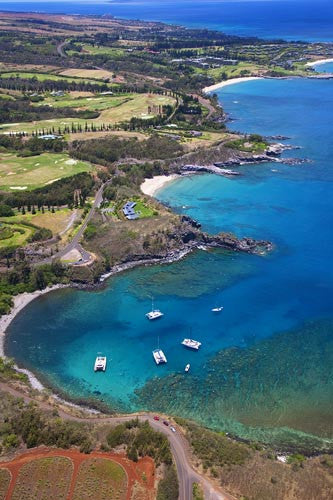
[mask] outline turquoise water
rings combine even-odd
[[[329,63],[318,64],[314,66],[315,70],[321,72],[333,73],[333,62],[327,62]]]
[[[92,292],[61,290],[39,298],[18,315],[10,327],[6,343],[7,352],[21,364],[39,373],[51,385],[59,388],[72,397],[102,400],[115,410],[153,409],[190,417],[212,427],[227,430],[243,437],[271,442],[278,446],[294,446],[305,449],[331,446],[333,435],[333,392],[332,243],[332,141],[333,81],[291,80],[259,80],[226,87],[218,93],[225,110],[236,120],[230,122],[230,128],[269,135],[283,134],[290,137],[289,143],[302,147],[284,155],[310,159],[309,163],[294,166],[272,163],[240,167],[242,177],[230,179],[208,175],[186,177],[168,186],[157,195],[163,201],[201,221],[204,229],[214,232],[223,230],[273,240],[277,249],[266,258],[219,251],[211,252],[199,251],[180,262],[171,265],[137,269],[112,278],[104,291]],[[166,315],[159,322],[149,323],[143,315],[150,309],[150,295]],[[187,351],[179,344],[183,337],[190,334],[203,342],[202,349],[197,353]],[[109,357],[107,373],[93,374],[94,357],[99,350]],[[151,353],[159,342],[169,360],[167,366],[155,367]],[[224,304],[223,313],[214,316],[210,310],[216,304]],[[190,361],[191,373],[184,376],[184,367]]]

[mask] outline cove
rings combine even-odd
[[[279,163],[271,163],[240,167],[243,176],[231,179],[207,175],[183,178],[159,192],[158,197],[180,213],[186,213],[200,221],[205,229],[212,232],[227,231],[272,240],[277,250],[265,258],[219,251],[211,252],[199,251],[174,264],[136,269],[112,278],[105,289],[97,292],[60,290],[41,297],[26,307],[11,324],[6,340],[6,352],[21,364],[37,373],[52,387],[75,399],[101,400],[117,411],[128,411],[145,408],[189,417],[216,429],[225,430],[246,439],[255,439],[281,446],[308,449],[331,449],[333,434],[333,368],[332,268],[331,264],[332,232],[332,117],[333,105],[332,80],[258,80],[227,87],[219,91],[219,99],[233,120],[229,125],[233,129],[271,136],[281,134],[290,137],[288,142],[301,147],[284,155],[310,159],[308,163],[292,166]],[[150,308],[151,294],[166,316],[152,325],[143,316]],[[192,336],[202,342],[202,349],[197,353],[186,351],[179,343],[191,331]],[[106,373],[94,374],[93,369],[94,358],[99,351],[106,354],[110,362]],[[159,342],[169,360],[166,366],[155,367],[151,352]],[[224,306],[223,313],[214,316],[210,311],[217,303]],[[184,367],[190,361],[190,374],[184,375]]]

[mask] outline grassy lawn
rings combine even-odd
[[[162,96],[154,94],[134,94],[130,97],[119,97],[120,100],[123,99],[123,103],[119,102],[102,110],[98,118],[90,120],[71,118],[62,118],[38,121],[34,122],[26,122],[10,124],[1,124],[0,131],[11,132],[9,131],[30,133],[33,131],[40,131],[54,127],[57,131],[59,126],[62,130],[66,126],[70,127],[72,123],[77,125],[80,124],[84,129],[85,123],[98,125],[107,124],[115,124],[123,121],[127,121],[134,117],[144,119],[148,119],[157,115],[153,111],[148,115],[148,106],[171,105],[175,105],[175,99],[168,96]],[[90,98],[93,100],[88,102],[87,97],[86,101],[92,106],[99,107],[94,98]],[[116,103],[118,97],[108,97],[110,103]],[[105,107],[105,102],[100,101],[101,108]]]
[[[83,46],[83,50],[88,53],[94,55],[106,54],[115,57],[115,58],[124,57],[125,51],[124,49],[112,47],[95,46],[90,44],[84,44]]]
[[[134,200],[136,201],[135,212],[139,214],[139,217],[140,219],[154,216],[156,213],[155,209],[154,209],[145,203],[141,200]]]
[[[60,74],[43,73],[33,72],[12,71],[10,72],[4,72],[0,73],[0,78],[5,78],[16,77],[28,79],[37,78],[38,81],[52,80],[55,81],[63,80],[71,82],[75,81],[88,82],[96,84],[101,84],[104,82],[99,82],[95,80],[92,80],[88,78],[78,78],[74,76],[64,76]]]
[[[72,463],[70,459],[63,457],[51,457],[34,460],[26,464],[21,467],[12,497],[12,500],[42,500],[46,499],[53,500],[65,500],[67,496],[73,469]]]
[[[67,154],[45,153],[31,157],[19,157],[13,154],[1,154],[0,179],[0,190],[12,191],[29,190],[44,186],[62,178],[67,177],[82,172],[92,171],[92,167],[89,163],[72,159]]]
[[[217,81],[221,81],[221,74],[224,73],[226,74],[228,79],[233,78],[244,76],[249,76],[255,74],[257,74],[260,69],[260,66],[254,63],[244,62],[239,62],[237,65],[233,66],[228,65],[210,69],[206,72],[208,76],[212,77]],[[197,68],[195,70],[201,73],[203,71]]]
[[[127,479],[124,469],[119,465],[108,459],[97,458],[97,459],[92,458],[85,461],[81,464],[78,475],[73,496],[73,500],[89,500],[92,498],[97,498],[99,500],[119,499],[118,500],[126,499],[127,487]]]
[[[71,222],[74,221],[75,211],[67,208],[62,208],[58,210],[56,209],[54,213],[45,209],[45,212],[39,211],[36,208],[36,214],[32,214],[31,212],[27,212],[23,215],[17,211],[16,215],[11,217],[7,217],[0,220],[4,222],[11,222],[21,224],[28,222],[40,227],[46,228],[51,230],[53,234],[61,233],[67,229],[69,225],[72,227]],[[83,211],[77,208],[76,213],[75,221],[79,219]]]
[[[46,104],[54,108],[71,107],[77,109],[77,108],[89,110],[94,111],[100,111],[106,109],[115,107],[123,104],[128,100],[133,98],[133,95],[129,94],[125,96],[109,96],[98,95],[92,96],[74,97],[68,94],[66,96],[60,97],[47,96],[44,100],[37,103],[33,103],[34,106],[45,106]]]
[[[4,499],[10,482],[10,473],[5,469],[0,469],[0,498],[3,499]]]
[[[30,236],[34,233],[34,229],[28,226],[23,225],[19,224],[8,224],[0,221],[0,249],[10,247],[16,247],[23,246],[27,241]]]

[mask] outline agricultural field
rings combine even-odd
[[[34,228],[21,224],[15,223],[11,224],[0,222],[0,249],[12,247],[19,247],[24,245],[32,235],[35,231]]]
[[[158,106],[171,105],[175,106],[175,100],[173,97],[154,94],[134,94],[130,97],[121,97],[118,99],[124,99],[121,104],[118,100],[118,105],[110,106],[102,110],[98,118],[88,120],[84,119],[70,118],[63,118],[44,120],[34,122],[10,123],[0,125],[0,132],[21,132],[30,133],[34,131],[42,132],[44,130],[48,130],[54,126],[56,133],[60,127],[61,131],[66,127],[71,128],[72,125],[81,126],[84,130],[85,124],[98,126],[111,124],[112,125],[129,120],[133,117],[144,119],[148,119],[157,115],[153,108],[149,114],[149,109]],[[96,98],[91,98],[93,101],[84,101],[90,106],[98,106],[95,101]],[[118,97],[108,96],[110,103],[115,103]],[[100,102],[101,108],[105,107],[105,102]]]
[[[80,466],[73,496],[73,500],[89,500],[96,497],[100,500],[119,499],[118,500],[126,499],[127,487],[127,479],[125,471],[120,465],[108,459],[100,458],[91,458],[83,462]]]
[[[32,190],[52,183],[62,178],[67,177],[83,172],[91,171],[93,167],[89,163],[72,159],[67,154],[45,153],[39,155],[27,157],[20,157],[10,153],[2,153],[0,158],[1,162],[0,169],[0,190],[11,191],[15,191]]]
[[[34,460],[22,466],[19,473],[11,500],[40,500],[49,499],[66,500],[73,469],[73,465],[70,459],[63,457],[47,457]]]
[[[5,494],[8,488],[10,481],[10,473],[5,469],[0,469],[0,497],[1,499],[5,498]]]
[[[93,55],[102,55],[104,54],[112,56],[116,58],[119,57],[124,57],[125,53],[125,50],[121,48],[115,47],[102,46],[89,44],[84,44],[83,43],[82,48],[83,53],[87,53]],[[74,49],[72,52],[75,53]]]
[[[67,69],[58,74],[60,75],[70,77],[77,77],[85,79],[87,78],[91,79],[104,80],[112,80],[113,78],[113,73],[109,71],[105,70],[95,69],[86,69],[70,68],[72,69]]]

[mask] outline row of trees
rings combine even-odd
[[[46,105],[32,106],[27,98],[21,98],[14,101],[10,100],[5,100],[1,102],[0,113],[0,123],[6,123],[27,122],[44,120],[56,118],[68,117],[86,119],[93,119],[99,117],[99,112],[87,110],[76,110],[71,107],[62,107],[54,108]]]

